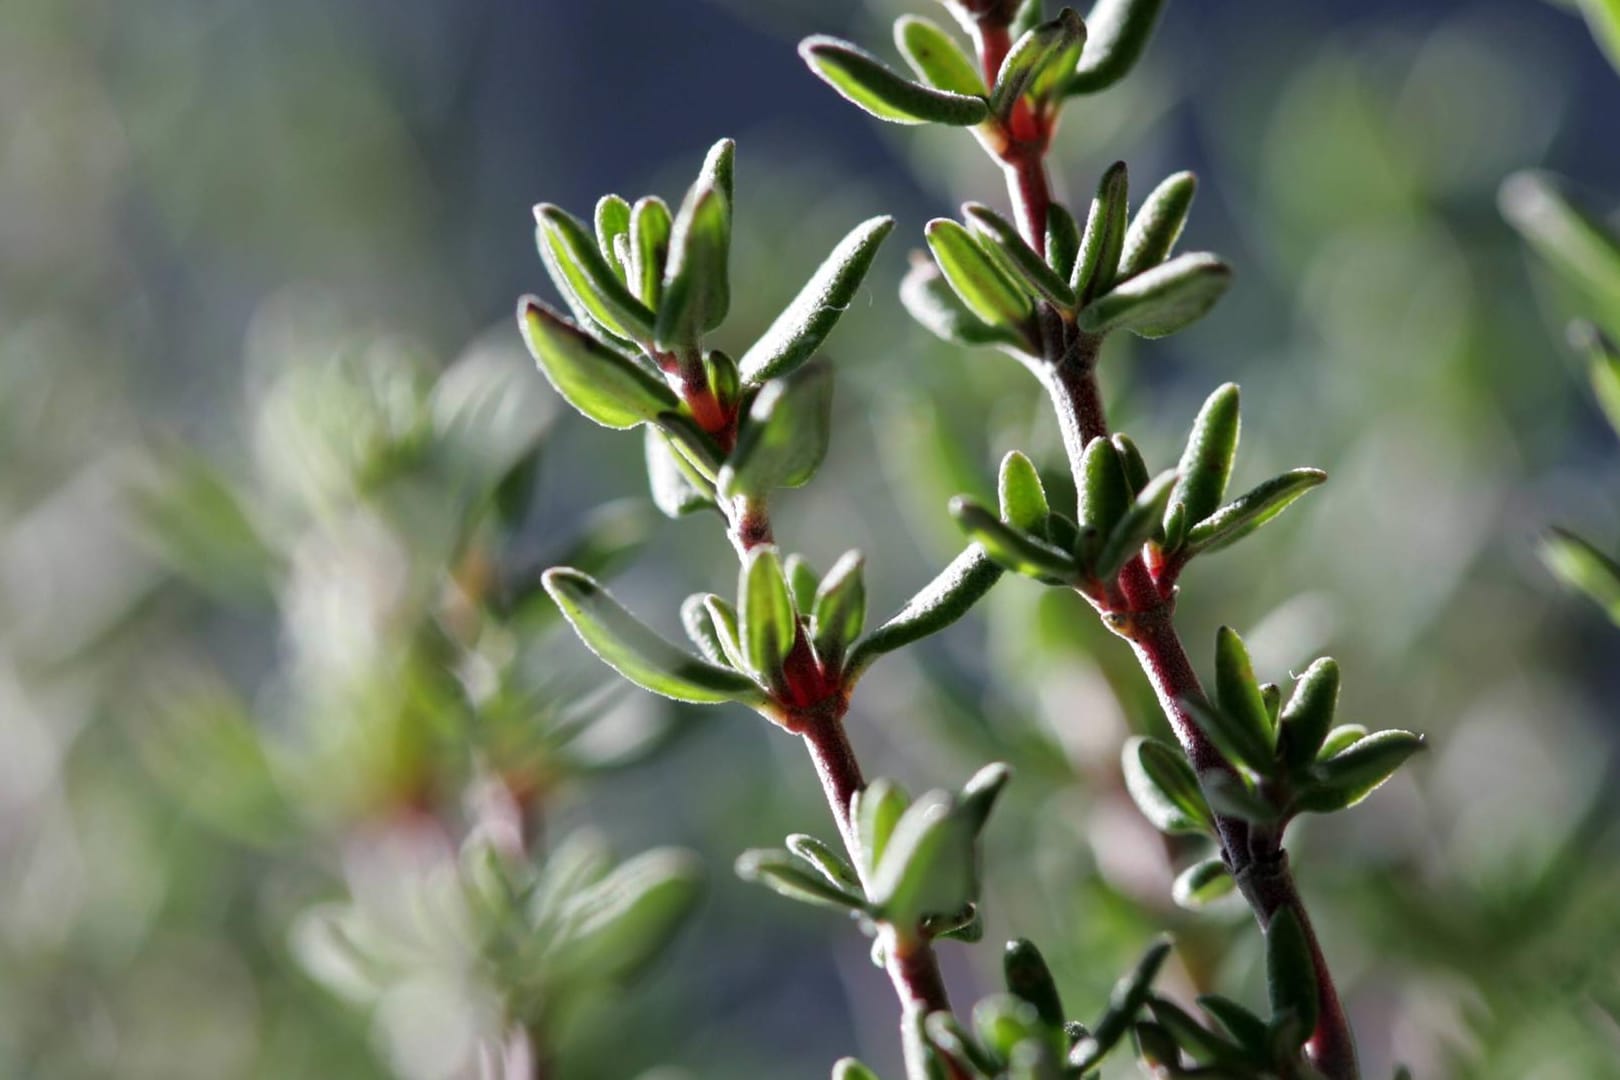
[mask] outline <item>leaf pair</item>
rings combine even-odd
[[[1195,419],[1177,470],[1179,477],[1163,514],[1164,550],[1185,560],[1200,554],[1216,552],[1243,539],[1274,519],[1303,494],[1325,481],[1327,475],[1318,469],[1296,468],[1268,480],[1230,502],[1222,504],[1233,469],[1240,435],[1239,388],[1230,382],[1218,388],[1206,400]]]

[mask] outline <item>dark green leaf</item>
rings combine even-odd
[[[1302,1041],[1315,1028],[1319,1007],[1319,998],[1316,972],[1309,941],[1299,916],[1291,908],[1285,907],[1273,915],[1266,929],[1266,966],[1270,1005],[1274,1015],[1291,1009],[1299,1017]]]
[[[749,550],[741,570],[739,587],[740,639],[749,669],[770,685],[779,686],[782,680],[782,665],[795,640],[797,624],[793,603],[776,548],[770,545],[762,545]]]
[[[1073,309],[1076,299],[1066,280],[1050,267],[1042,256],[1036,253],[1023,238],[1014,225],[982,204],[970,203],[964,206],[964,213],[980,239],[980,247],[996,261],[1010,278],[1020,283],[1028,296],[1046,300],[1064,310]]]
[[[763,495],[774,489],[798,487],[806,483],[820,466],[829,445],[834,377],[830,365],[820,363],[801,368],[786,378],[771,381],[759,391],[741,425],[735,447],[719,475],[717,488],[721,495],[729,498],[740,494]]]
[[[1160,937],[1143,955],[1134,970],[1117,981],[1111,993],[1108,1008],[1093,1027],[1091,1035],[1076,1046],[1070,1056],[1070,1063],[1082,1069],[1094,1066],[1124,1035],[1147,1000],[1152,983],[1172,947],[1168,937]]]
[[[1213,833],[1214,822],[1191,766],[1180,751],[1147,736],[1135,736],[1126,743],[1122,754],[1123,772],[1127,790],[1140,810],[1156,828],[1165,833]]]
[[[880,656],[940,631],[965,615],[994,585],[1003,572],[980,547],[971,544],[895,615],[857,643],[849,658],[846,678],[851,681]]]
[[[1117,274],[1127,228],[1128,212],[1128,171],[1124,161],[1111,165],[1102,176],[1090,207],[1070,282],[1072,288],[1082,303],[1087,303],[1111,288]]]
[[[1060,995],[1045,960],[1034,944],[1026,939],[1019,939],[1008,942],[1003,956],[1003,969],[1008,990],[1034,1007],[1041,1021],[1054,1028],[1061,1028],[1064,1022],[1064,1014]]]
[[[653,419],[660,414],[678,407],[678,401],[668,386],[632,361],[596,341],[534,297],[528,295],[519,301],[518,318],[526,343],[544,375],[561,396],[586,417],[606,427],[625,429]]]
[[[866,910],[864,897],[830,882],[807,868],[786,851],[757,849],[744,852],[735,862],[735,873],[745,881],[763,885],[787,898],[814,905],[841,910]]]
[[[1177,1044],[1166,1029],[1155,1023],[1141,1022],[1133,1026],[1133,1039],[1139,1060],[1152,1072],[1167,1070],[1179,1070],[1181,1060]]]
[[[1030,28],[1012,46],[1002,63],[989,97],[991,111],[999,117],[1006,118],[1020,98],[1027,95],[1039,103],[1061,94],[1064,85],[1081,59],[1087,32],[1086,24],[1073,9],[1065,7],[1055,18]]]
[[[1109,436],[1114,445],[1126,475],[1129,489],[1133,496],[1138,495],[1146,488],[1152,478],[1139,448],[1129,436],[1117,432]]]
[[[1268,824],[1278,821],[1282,814],[1280,809],[1261,795],[1242,777],[1227,772],[1211,771],[1203,774],[1202,789],[1212,810],[1219,815],[1259,824]]]
[[[1138,61],[1151,37],[1164,0],[1097,0],[1088,17],[1089,39],[1076,70],[1067,87],[1068,94],[1088,94],[1103,90],[1124,78]]]
[[[729,257],[731,217],[729,202],[719,188],[700,180],[688,193],[673,223],[655,335],[660,349],[695,349],[702,334],[720,325],[729,309]]]
[[[1332,726],[1337,706],[1340,686],[1340,673],[1337,664],[1331,658],[1321,658],[1312,663],[1298,680],[1287,704],[1280,714],[1279,741],[1282,757],[1292,770],[1301,770],[1315,759]]]
[[[971,311],[947,282],[934,261],[919,252],[914,254],[908,271],[901,284],[900,297],[903,305],[915,320],[935,335],[953,344],[969,346],[992,345],[1011,345],[1033,350],[1034,346],[1027,342],[1022,331],[988,324]]]
[[[1263,1058],[1268,1052],[1268,1035],[1265,1022],[1240,1004],[1218,994],[1203,994],[1196,999],[1205,1013],[1217,1021],[1248,1054],[1252,1058]]]
[[[1189,253],[1174,258],[1115,286],[1086,305],[1079,314],[1078,325],[1088,333],[1101,334],[1123,329],[1147,338],[1165,337],[1192,323],[1210,310],[1231,284],[1231,270],[1224,262],[1209,253]]]
[[[1196,177],[1191,172],[1181,172],[1172,175],[1159,184],[1142,203],[1127,233],[1123,247],[1120,277],[1126,279],[1164,262],[1183,231],[1197,187]]]
[[[966,498],[959,496],[951,500],[948,510],[962,530],[1000,565],[1015,572],[1042,580],[1064,582],[1072,581],[1079,570],[1072,556],[1034,535],[1010,526],[988,510]]]
[[[645,459],[653,501],[661,512],[672,518],[716,505],[714,489],[674,446],[663,432],[649,424],[645,430]]]
[[[1111,579],[1158,531],[1178,475],[1173,471],[1167,471],[1148,483],[1137,496],[1130,508],[1107,537],[1092,567],[1093,573],[1104,580]]]
[[[1201,1064],[1224,1063],[1242,1059],[1245,1055],[1241,1048],[1206,1028],[1193,1017],[1174,1003],[1156,995],[1148,1003],[1148,1007],[1159,1024],[1172,1035],[1179,1046]]]
[[[1229,894],[1235,888],[1235,881],[1222,858],[1214,856],[1193,864],[1179,874],[1172,885],[1172,897],[1179,906],[1192,910],[1198,910],[1210,903]]]
[[[535,208],[536,219],[553,264],[565,280],[567,287],[589,313],[591,318],[619,337],[635,341],[645,341],[652,335],[654,314],[631,293],[598,249],[593,231],[558,207],[550,204],[541,204]]]
[[[1220,550],[1242,539],[1273,519],[1306,492],[1324,482],[1328,474],[1315,468],[1296,468],[1263,483],[1224,506],[1204,520],[1191,526],[1188,531],[1186,546],[1191,553],[1206,553]]]
[[[1355,805],[1387,780],[1408,758],[1425,748],[1422,736],[1403,730],[1386,730],[1370,734],[1332,756],[1318,762],[1312,771],[1321,787],[1332,794],[1333,809]],[[1314,799],[1310,809],[1317,809]]]
[[[994,260],[966,228],[952,220],[940,218],[930,221],[925,229],[927,241],[944,276],[964,304],[984,323],[1016,330],[1029,318],[1033,310],[1030,296]]]
[[[874,217],[856,227],[837,245],[789,305],[739,361],[739,369],[749,386],[787,375],[805,363],[816,352],[853,301],[879,247],[894,225],[891,217]]]
[[[1012,450],[1003,458],[998,475],[998,494],[1002,519],[1010,525],[1044,540],[1048,539],[1047,528],[1050,510],[1040,477],[1032,462],[1025,455]]]
[[[806,38],[799,46],[800,55],[814,72],[843,97],[877,118],[903,124],[936,123],[957,126],[973,126],[987,118],[988,109],[983,98],[931,88],[904,78],[870,54],[847,42],[821,35]]]
[[[559,567],[548,571],[543,578],[544,586],[584,643],[606,663],[630,681],[643,688],[677,700],[704,703],[737,701],[756,706],[765,700],[758,686],[740,673],[708,663],[672,645],[631,615],[598,582],[575,570]]]
[[[672,219],[667,205],[654,195],[637,200],[632,209],[630,238],[632,261],[630,281],[641,301],[656,310],[660,305],[672,229]]]
[[[1220,708],[1233,723],[1249,730],[1241,739],[1246,748],[1243,759],[1248,760],[1247,747],[1253,747],[1256,752],[1263,750],[1261,762],[1252,766],[1263,775],[1270,771],[1275,756],[1276,732],[1259,686],[1246,645],[1232,627],[1222,626],[1217,633],[1215,653],[1217,699]]]
[[[1073,216],[1061,204],[1054,202],[1049,206],[1046,227],[1046,257],[1048,264],[1067,284],[1070,280],[1078,258],[1081,241],[1080,229]]]
[[[1197,415],[1179,464],[1180,479],[1170,501],[1167,517],[1179,512],[1186,526],[1197,525],[1215,512],[1225,494],[1232,470],[1240,433],[1240,393],[1237,384],[1228,383],[1221,386],[1208,397]]]
[[[1105,537],[1113,533],[1132,505],[1133,499],[1117,448],[1107,437],[1097,436],[1087,445],[1082,455],[1079,500],[1079,526],[1093,530],[1100,536]]]
[[[863,576],[863,560],[859,552],[850,551],[840,558],[821,582],[814,596],[812,604],[812,641],[817,655],[823,663],[837,670],[847,649],[858,637],[863,628],[866,611],[866,599]]]
[[[986,89],[976,64],[944,29],[929,19],[914,15],[905,15],[895,22],[895,39],[897,47],[917,76],[933,88],[965,96],[983,97]]]

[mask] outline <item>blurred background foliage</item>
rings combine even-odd
[[[39,1077],[451,1076],[467,1065],[482,1006],[477,957],[451,956],[457,978],[357,1008],[312,979],[296,928],[324,903],[407,894],[427,871],[385,839],[438,820],[455,836],[489,827],[484,784],[518,792],[537,849],[588,826],[623,853],[677,843],[702,854],[709,888],[672,950],[628,990],[573,996],[543,1034],[565,1077],[816,1077],[844,1052],[893,1066],[892,1001],[850,928],[750,890],[726,870],[737,852],[797,830],[826,832],[825,809],[797,745],[741,715],[706,716],[623,692],[526,596],[551,559],[618,568],[616,589],[636,611],[669,613],[690,590],[729,590],[714,528],[648,516],[636,449],[559,409],[520,351],[509,304],[541,281],[528,206],[543,198],[584,213],[601,191],[678,193],[706,145],[725,134],[741,142],[732,345],[752,340],[836,236],[864,216],[892,211],[913,246],[925,220],[969,196],[999,203],[999,179],[965,139],[866,124],[804,73],[791,47],[811,30],[882,42],[900,0],[595,4],[14,0],[0,4],[0,975],[0,1075]],[[1306,462],[1330,469],[1326,493],[1251,543],[1189,574],[1180,610],[1190,643],[1237,625],[1270,679],[1330,651],[1347,672],[1343,718],[1427,731],[1434,753],[1351,816],[1301,828],[1295,855],[1374,1076],[1405,1060],[1419,1076],[1620,1077],[1620,867],[1613,790],[1620,643],[1598,613],[1553,587],[1533,557],[1534,533],[1557,519],[1613,547],[1619,458],[1558,335],[1573,300],[1525,257],[1492,201],[1503,174],[1543,164],[1620,207],[1620,82],[1572,13],[1526,0],[1357,3],[1174,3],[1142,71],[1067,117],[1057,164],[1071,193],[1119,157],[1145,178],[1192,166],[1203,179],[1193,239],[1233,261],[1240,285],[1202,327],[1164,346],[1113,349],[1103,360],[1117,419],[1162,467],[1207,390],[1229,378],[1244,384],[1250,478]],[[1011,761],[1018,776],[988,835],[988,937],[1040,941],[1070,1000],[1089,1010],[1158,926],[1182,942],[1166,986],[1261,995],[1257,934],[1242,909],[1192,919],[1167,904],[1175,858],[1127,801],[1116,770],[1122,740],[1163,724],[1128,655],[1073,598],[1011,579],[959,630],[868,678],[850,723],[869,770],[920,787],[956,784],[988,758]],[[1060,446],[1030,379],[1001,358],[952,350],[909,323],[893,299],[908,240],[895,240],[829,350],[841,373],[837,443],[818,483],[781,501],[778,535],[823,567],[849,545],[866,550],[875,610],[897,605],[957,549],[946,498],[988,492],[1002,451],[1031,449],[1053,491],[1066,482]],[[946,946],[944,964],[963,1001],[993,983],[998,950]]]

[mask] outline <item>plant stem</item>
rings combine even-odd
[[[1173,593],[1157,585],[1139,555],[1123,567],[1107,613],[1118,631],[1129,640],[1175,734],[1201,782],[1211,773],[1236,771],[1191,719],[1182,701],[1205,697],[1173,622]],[[1248,823],[1219,814],[1215,817],[1225,859],[1262,928],[1283,908],[1294,910],[1310,944],[1317,976],[1320,1015],[1306,1046],[1314,1064],[1331,1080],[1356,1080],[1359,1075],[1352,1035],[1326,961],[1294,882],[1278,836],[1270,837],[1255,851]],[[1046,386],[1056,409],[1065,448],[1077,486],[1082,483],[1081,456],[1088,441],[1109,432],[1094,369],[1100,342],[1079,330],[1044,303],[1040,323]],[[1021,233],[1035,251],[1043,254],[1051,191],[1045,168],[1045,140],[1019,140],[1020,131],[1005,131],[1006,145],[1000,156]],[[989,84],[1008,49],[1008,27],[981,20],[973,36]]]

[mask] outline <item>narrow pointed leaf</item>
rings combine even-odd
[[[816,352],[853,301],[871,265],[877,249],[893,227],[893,218],[875,217],[856,227],[836,246],[790,304],[738,362],[741,375],[750,386],[789,374],[807,361]]]
[[[988,108],[983,98],[929,87],[904,78],[875,57],[851,44],[832,37],[817,35],[804,39],[798,51],[812,71],[843,97],[877,118],[901,124],[936,123],[957,126],[973,126],[987,118]]]
[[[1046,258],[1048,264],[1067,284],[1071,279],[1079,253],[1081,241],[1080,229],[1071,213],[1059,203],[1053,202],[1049,208],[1046,226]]]
[[[740,621],[735,608],[725,600],[713,594],[707,594],[703,600],[727,664],[738,671],[746,671],[749,667],[741,644]]]
[[[1014,527],[1042,539],[1047,539],[1047,523],[1050,516],[1050,510],[1040,477],[1032,462],[1022,453],[1011,451],[1003,458],[998,477],[998,494],[1002,519]]]
[[[763,694],[753,682],[739,673],[699,659],[666,641],[623,608],[601,585],[582,573],[566,568],[556,568],[544,574],[544,586],[583,642],[601,659],[637,686],[676,700],[703,703],[738,701],[753,705],[763,703]]]
[[[1411,732],[1399,730],[1386,730],[1370,734],[1332,756],[1318,762],[1312,771],[1321,787],[1332,793],[1335,809],[1355,805],[1390,778],[1407,759],[1424,749],[1425,744],[1421,736]]]
[[[1203,521],[1193,525],[1188,529],[1186,546],[1191,553],[1206,553],[1220,550],[1242,539],[1273,519],[1303,494],[1327,480],[1326,472],[1311,468],[1297,468],[1265,482],[1222,507]]]
[[[719,599],[713,595],[699,593],[688,596],[681,606],[682,624],[689,638],[710,662],[718,666],[731,666],[731,662],[712,613],[708,605],[710,599]]]
[[[1235,881],[1223,860],[1217,855],[1194,864],[1179,874],[1172,885],[1172,897],[1179,906],[1191,910],[1198,910],[1217,900],[1230,894],[1235,887]]]
[[[541,204],[534,209],[542,237],[558,270],[566,281],[569,289],[595,320],[620,338],[643,342],[652,335],[654,314],[631,293],[599,249],[593,231],[555,205]]]
[[[707,152],[698,174],[697,183],[714,187],[725,199],[728,209],[735,204],[734,180],[735,142],[727,137],[716,141]]]
[[[1107,537],[1093,565],[1093,573],[1106,580],[1112,578],[1158,531],[1177,476],[1174,471],[1166,471],[1148,483],[1137,496],[1130,508]]]
[[[722,496],[731,497],[739,494],[762,495],[774,489],[800,487],[814,475],[825,456],[829,444],[833,393],[833,374],[830,365],[820,363],[799,369],[786,378],[771,381],[757,394],[740,429],[736,445],[720,473],[717,487]]]
[[[836,669],[841,663],[846,650],[859,636],[863,628],[866,611],[866,599],[863,576],[863,560],[859,552],[849,551],[837,562],[820,583],[812,602],[812,642],[819,659]]]
[[[1126,235],[1123,248],[1120,275],[1124,280],[1164,262],[1182,233],[1196,192],[1197,179],[1191,172],[1179,172],[1165,179],[1144,200]]]
[[[1315,967],[1309,942],[1299,917],[1291,908],[1285,907],[1273,915],[1266,929],[1266,966],[1269,998],[1273,1015],[1292,1010],[1299,1019],[1302,1039],[1314,1030],[1319,1009],[1319,999]]]
[[[1094,530],[1101,538],[1111,534],[1132,505],[1133,499],[1117,448],[1109,439],[1100,436],[1092,439],[1083,452],[1081,464],[1081,486],[1079,496],[1079,523],[1082,528]]]
[[[1156,1021],[1170,1033],[1180,1047],[1201,1064],[1238,1064],[1246,1055],[1244,1049],[1203,1026],[1200,1022],[1170,1000],[1154,996],[1147,1004]],[[1226,880],[1230,883],[1231,879],[1228,874]]]
[[[811,611],[813,600],[819,584],[819,575],[805,557],[796,553],[788,556],[784,563],[784,573],[789,585],[790,593],[796,610],[807,613]]]
[[[1515,174],[1503,184],[1499,200],[1503,214],[1539,254],[1588,297],[1607,304],[1620,294],[1620,235],[1571,200],[1557,179],[1546,173],[1530,171]]]
[[[1369,735],[1368,729],[1362,724],[1343,724],[1335,727],[1329,731],[1318,754],[1318,760],[1324,760],[1334,756]]]
[[[1214,831],[1214,821],[1191,766],[1180,751],[1147,736],[1135,736],[1127,742],[1122,755],[1123,773],[1128,793],[1146,818],[1160,831],[1170,834],[1208,834]]]
[[[1281,809],[1255,791],[1244,779],[1230,773],[1209,771],[1202,779],[1202,789],[1211,808],[1216,814],[1258,824],[1269,824],[1278,821],[1282,815]]]
[[[827,880],[808,869],[788,852],[777,850],[749,850],[739,856],[735,864],[735,873],[745,881],[763,885],[783,896],[800,902],[841,910],[866,910],[864,898]]]
[[[1340,673],[1337,663],[1330,658],[1322,658],[1313,662],[1299,678],[1287,703],[1280,714],[1279,743],[1281,754],[1291,770],[1300,770],[1315,760],[1332,726],[1337,706],[1340,686]]]
[[[678,407],[678,401],[668,386],[632,361],[596,341],[533,296],[525,296],[518,304],[518,318],[526,343],[544,375],[561,396],[583,415],[603,426],[620,429],[630,428]]]
[[[830,884],[854,895],[863,895],[862,888],[855,870],[845,859],[822,841],[806,834],[791,834],[786,839],[786,845],[791,852],[815,868]]]
[[[1152,479],[1140,450],[1129,436],[1117,432],[1109,436],[1117,452],[1126,475],[1129,489],[1133,495],[1140,495]]]
[[[1006,985],[1009,991],[1034,1007],[1042,1022],[1054,1028],[1061,1028],[1065,1018],[1061,999],[1054,980],[1044,958],[1034,944],[1026,939],[1018,939],[1008,942],[1003,957],[1003,968]]]
[[[672,217],[666,204],[657,197],[649,196],[638,200],[632,208],[630,234],[632,261],[630,282],[640,300],[654,310],[660,306],[672,230]]]
[[[1128,211],[1128,171],[1124,161],[1117,161],[1104,172],[1090,207],[1070,281],[1071,288],[1082,302],[1088,302],[1110,289],[1117,275],[1127,229]]]
[[[910,267],[901,284],[900,297],[902,304],[919,324],[947,342],[963,346],[1011,345],[1034,349],[1020,330],[988,324],[967,307],[947,281],[933,260],[917,252],[913,257]]]
[[[1602,607],[1613,621],[1620,623],[1620,565],[1584,539],[1565,530],[1553,529],[1544,537],[1540,546],[1541,559],[1555,577],[1568,587],[1584,594]]]
[[[1026,95],[1041,102],[1059,93],[1081,59],[1087,32],[1086,24],[1072,8],[1064,8],[1057,17],[1032,27],[1016,40],[1002,63],[989,99],[991,112],[1000,117],[1007,117],[1018,100]]]
[[[739,596],[741,644],[750,670],[774,686],[782,680],[782,664],[794,642],[797,626],[793,604],[777,551],[773,546],[765,545],[751,549],[740,572]]]
[[[1252,1059],[1258,1058],[1264,1060],[1268,1050],[1268,1036],[1265,1022],[1237,1002],[1218,994],[1203,994],[1196,999],[1201,1009],[1218,1023]]]
[[[717,327],[723,320],[729,307],[730,206],[724,194],[717,188],[700,180],[689,192],[673,223],[655,335],[660,349],[695,348],[702,334]]]
[[[981,831],[998,797],[1012,777],[1012,768],[1005,763],[997,762],[982,767],[966,782],[957,800],[959,813],[975,833]]]
[[[1276,731],[1259,686],[1246,645],[1232,627],[1221,626],[1216,634],[1216,676],[1217,698],[1220,707],[1233,721],[1251,730],[1256,744],[1264,746],[1268,766],[1274,754],[1276,743]],[[1267,769],[1256,769],[1264,774]]]
[[[895,39],[897,47],[917,76],[933,88],[965,96],[983,97],[986,90],[977,66],[945,29],[929,19],[914,15],[904,15],[895,23]]]
[[[980,320],[993,326],[1017,328],[1029,317],[1033,311],[1031,298],[985,251],[969,231],[958,223],[944,218],[931,220],[925,229],[927,241],[943,274],[961,300]]]
[[[1190,697],[1181,699],[1193,720],[1230,762],[1243,765],[1259,775],[1268,775],[1276,768],[1271,745],[1264,730],[1234,718],[1227,710],[1198,698]]]
[[[660,511],[670,518],[676,518],[695,511],[715,507],[716,501],[714,489],[674,446],[663,432],[649,424],[645,429],[645,459],[653,501]]]
[[[1169,513],[1180,512],[1188,525],[1197,525],[1216,511],[1229,483],[1240,435],[1240,393],[1236,384],[1228,383],[1220,387],[1207,398],[1196,417],[1178,468],[1181,477],[1171,498]]]
[[[1070,1064],[1086,1070],[1096,1064],[1123,1036],[1146,1002],[1153,982],[1169,953],[1171,944],[1168,938],[1160,937],[1144,954],[1132,971],[1117,981],[1110,995],[1108,1008],[1093,1027],[1091,1035],[1075,1047],[1070,1057]]]
[[[848,679],[858,675],[880,656],[940,631],[964,616],[999,580],[1004,571],[977,545],[970,545],[896,614],[856,644],[847,663]]]
[[[1010,526],[988,510],[962,497],[952,499],[949,509],[952,516],[970,539],[978,544],[1000,565],[1015,572],[1040,579],[1064,582],[1072,580],[1079,570],[1072,556],[1031,534]]]
[[[1176,257],[1115,286],[1082,309],[1077,323],[1085,332],[1101,334],[1123,329],[1147,338],[1163,337],[1182,329],[1207,313],[1227,290],[1231,280],[1231,269],[1223,262],[1209,253],[1191,253]]]
[[[1587,356],[1589,379],[1593,392],[1611,427],[1620,434],[1620,348],[1592,324],[1578,320],[1570,327],[1568,335],[1571,345]]]
[[[1089,94],[1103,90],[1123,79],[1135,65],[1145,49],[1166,0],[1097,0],[1087,19],[1089,35],[1085,50],[1067,87],[1068,94]]]
[[[1034,251],[1010,222],[981,204],[969,203],[964,208],[965,215],[981,240],[981,249],[991,256],[1011,278],[1021,283],[1026,294],[1046,300],[1064,310],[1073,309],[1076,299],[1066,280],[1050,267],[1042,256]]]

